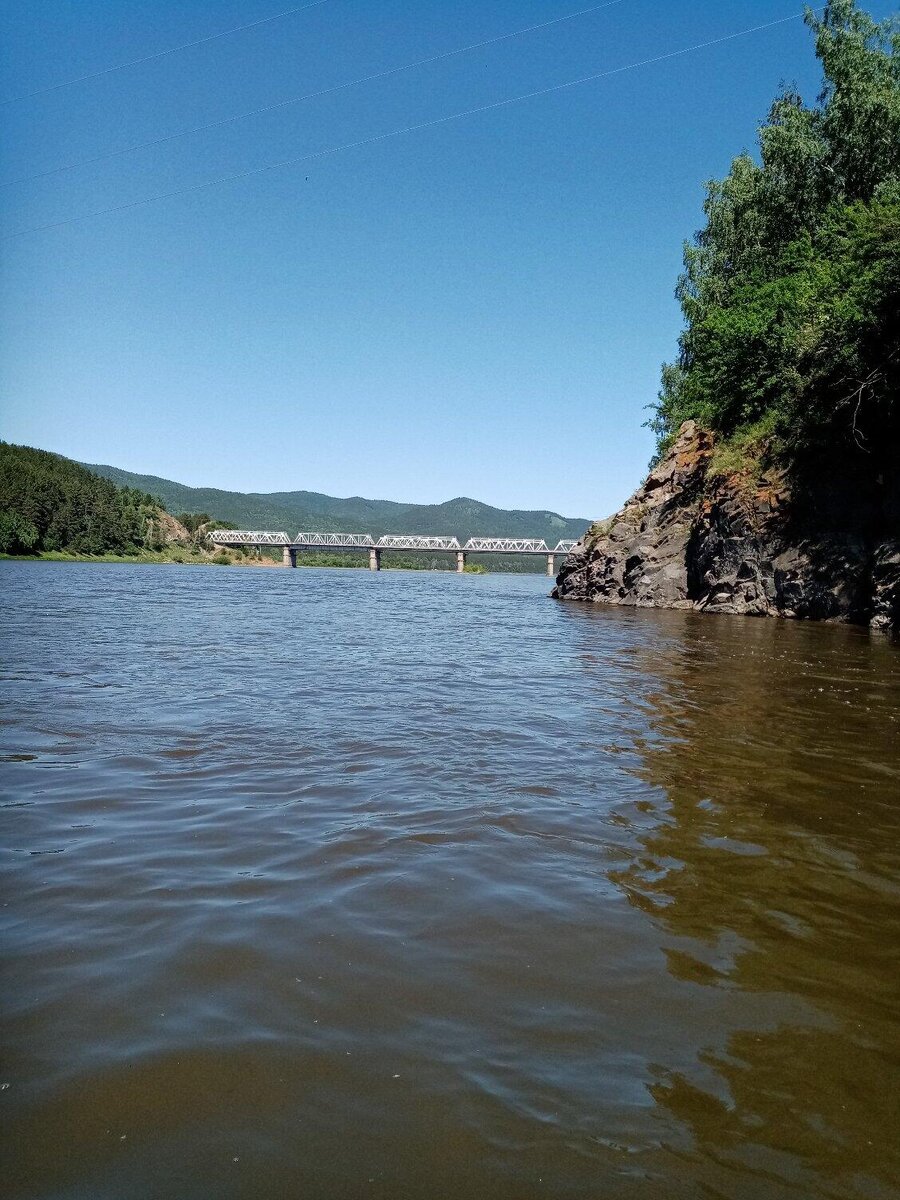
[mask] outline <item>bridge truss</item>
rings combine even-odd
[[[368,549],[374,547],[376,543],[370,534],[338,533],[298,532],[291,544],[298,547],[328,547]]]
[[[388,535],[380,537],[375,547],[380,550],[437,551],[458,551],[463,549],[456,536]]]
[[[567,554],[576,544],[574,540],[562,540],[554,547],[549,547],[544,539],[482,537],[469,538],[463,546],[456,536],[385,535],[375,540],[369,533],[349,533],[300,531],[292,539],[284,532],[228,530],[209,531],[206,538],[215,545],[279,545],[291,550],[308,549],[342,549],[415,551],[510,554],[533,554],[548,555]]]
[[[207,534],[207,539],[216,545],[290,545],[290,540],[285,532],[228,530],[222,529],[211,531]]]
[[[469,538],[463,549],[468,552],[513,553],[537,553],[546,554],[551,552],[545,541],[541,539],[517,539],[485,537]]]

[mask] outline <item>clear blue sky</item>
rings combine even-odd
[[[0,301],[4,438],[193,484],[262,491],[298,488],[426,503],[466,494],[503,507],[548,508],[588,518],[608,514],[636,487],[652,450],[643,407],[655,398],[660,362],[673,355],[680,320],[672,294],[684,239],[701,223],[702,181],[725,172],[732,155],[749,146],[781,80],[794,82],[813,100],[820,81],[809,32],[798,20],[671,60],[239,181],[4,241]],[[625,0],[615,5],[508,41],[160,146],[0,190],[6,232],[49,223],[378,134],[659,55],[798,12],[798,0]],[[486,39],[588,7],[586,0],[328,0],[317,7],[159,59],[3,106],[3,180],[8,181]],[[7,0],[2,9],[2,93],[12,97],[290,9],[288,0]],[[893,5],[872,3],[878,17]]]

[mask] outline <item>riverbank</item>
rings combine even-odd
[[[97,555],[82,554],[59,551],[47,551],[26,555],[0,554],[1,561],[35,562],[42,561],[76,563],[149,564],[223,566],[282,567],[281,563],[271,559],[260,559],[193,553],[183,548],[174,549],[163,551],[144,551],[131,555],[108,553]]]
[[[144,551],[130,555],[108,553],[99,555],[78,554],[59,551],[47,551],[25,555],[0,554],[0,561],[132,564],[153,564],[250,567],[255,568],[284,568],[280,559],[218,553],[214,555],[174,547],[165,551]],[[297,567],[368,569],[367,561],[356,561],[336,556],[311,556],[308,562],[298,556]],[[425,571],[441,569],[420,562],[399,560],[388,564],[383,568],[388,570]],[[466,564],[465,574],[487,574],[489,570],[479,564]]]

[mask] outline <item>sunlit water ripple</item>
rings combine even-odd
[[[900,934],[900,652],[859,629],[561,605],[547,599],[546,578],[306,569],[294,571],[3,563],[2,696],[3,1014],[6,1049],[0,1082],[5,1194],[30,1200],[436,1198],[873,1198],[900,1197],[898,955]]]

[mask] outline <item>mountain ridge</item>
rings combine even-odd
[[[472,536],[543,537],[546,541],[580,537],[591,523],[587,518],[568,518],[547,509],[532,510],[500,509],[464,495],[432,505],[389,500],[375,500],[360,496],[340,497],[304,490],[246,493],[211,487],[193,487],[157,476],[131,472],[106,464],[79,464],[120,486],[136,487],[159,498],[170,512],[207,512],[213,518],[250,529],[282,530],[291,534],[306,527],[324,532],[366,532],[376,536],[393,533],[450,534],[467,538]]]

